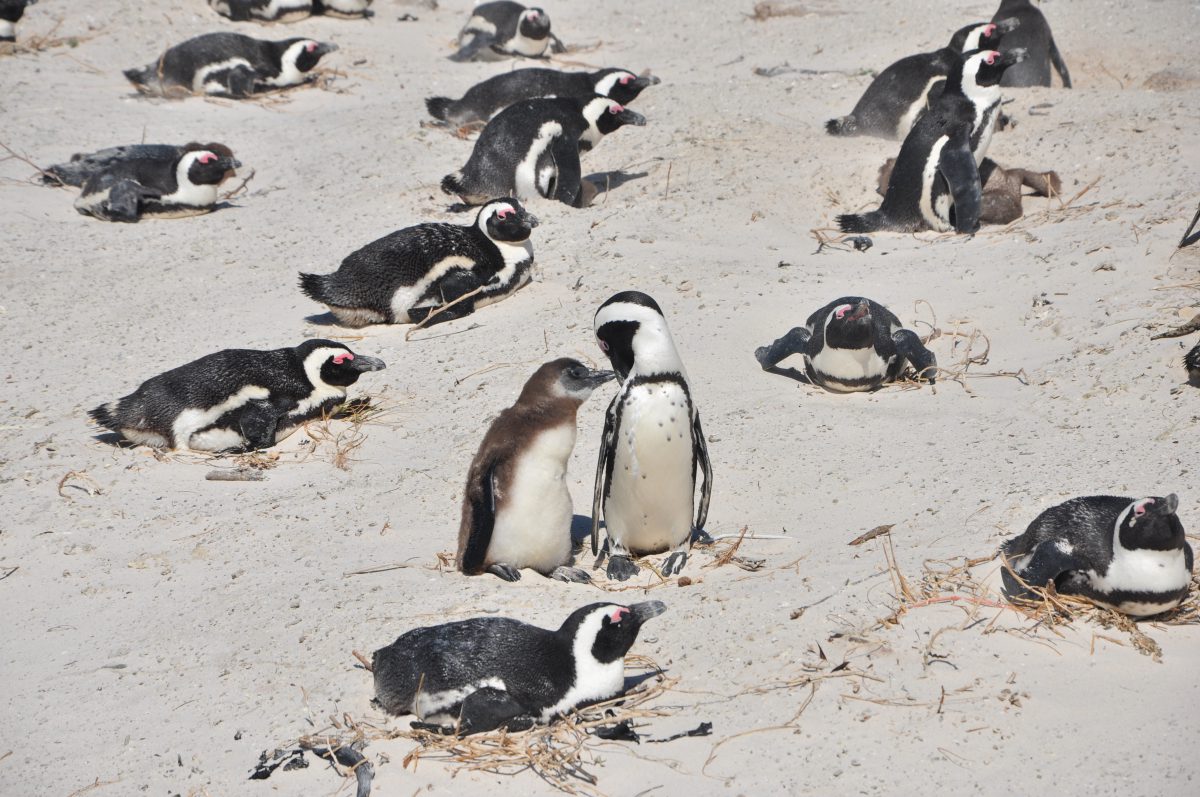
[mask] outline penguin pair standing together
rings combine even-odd
[[[646,294],[630,291],[614,295],[599,308],[594,319],[597,340],[622,384],[606,412],[595,483],[591,532],[593,553],[597,553],[601,510],[607,527],[608,577],[625,581],[638,571],[633,556],[671,552],[660,572],[667,577],[683,569],[694,530],[703,529],[711,496],[712,476],[707,446],[684,368],[658,304]],[[515,405],[502,413],[488,431],[470,467],[462,508],[458,556],[459,568],[468,574],[490,572],[509,581],[517,580],[523,567],[560,580],[587,581],[587,571],[569,567],[572,557],[571,523],[573,508],[565,477],[576,434],[576,410],[596,387],[614,377],[614,372],[590,370],[577,361],[563,358],[542,366],[527,383]],[[704,475],[703,490],[694,525],[692,517],[698,468]]]
[[[458,36],[459,49],[449,60],[460,62],[480,60],[497,60],[512,56],[540,58],[548,52],[565,52],[565,47],[551,32],[550,18],[543,9],[536,7],[528,8],[521,4],[510,0],[501,0],[478,4]]]
[[[554,199],[573,207],[586,207],[598,190],[590,182],[583,180],[580,154],[590,150],[606,135],[625,125],[645,125],[645,117],[606,97],[594,95],[588,98],[543,98],[522,101],[508,107],[489,122],[476,141],[470,158],[462,169],[446,176],[440,185],[445,193],[458,196],[466,205],[476,205],[496,196],[515,196],[524,201],[536,196]]]
[[[314,15],[323,15],[348,19],[368,17],[374,15],[370,8],[373,0],[208,0],[210,7],[219,14],[234,21],[293,22]]]
[[[217,201],[219,186],[241,166],[228,147],[219,143],[180,145],[133,145],[110,148],[93,153],[72,155],[71,162],[48,167],[42,180],[83,188],[74,206],[82,214],[109,221],[134,222],[147,217],[167,218],[197,215],[210,212]]]
[[[260,40],[237,33],[217,32],[198,36],[168,49],[154,62],[142,68],[126,70],[124,74],[141,92],[152,95],[174,97],[203,94],[234,98],[244,98],[256,93],[299,85],[312,79],[311,73],[323,56],[338,49],[337,45],[304,38],[293,38],[275,41]]]

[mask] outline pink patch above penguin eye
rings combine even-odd
[[[610,106],[609,111],[613,115],[621,113],[624,109],[623,106],[618,105]]]
[[[851,305],[843,305],[836,308],[835,313],[835,317],[840,320],[844,317],[847,312],[851,309]]]
[[[305,48],[307,52],[311,53],[315,51],[318,46],[316,42],[308,42]]]
[[[996,52],[990,52],[984,58],[985,62],[989,65],[994,65],[997,54]]]
[[[619,81],[621,85],[626,85],[634,79],[631,75],[627,75],[622,77]]]
[[[983,34],[984,36],[989,38],[992,37],[995,31],[996,27],[994,24],[990,24],[984,27]]]
[[[206,165],[215,161],[218,159],[216,155],[211,153],[206,152],[201,155],[197,159],[200,164]]]
[[[354,361],[354,355],[348,352],[333,356],[333,363],[336,365],[340,365],[347,361]]]
[[[507,208],[501,210],[497,212],[496,217],[502,220],[507,218],[513,211]]]
[[[616,623],[620,623],[624,618],[624,617],[630,613],[629,608],[621,607],[614,611],[610,617],[611,622]]]
[[[1136,504],[1134,510],[1135,516],[1141,516],[1145,514],[1147,505],[1155,503],[1153,499],[1149,499],[1147,500]]]

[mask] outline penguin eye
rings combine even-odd
[[[306,44],[305,48],[307,52],[311,53],[315,51],[318,46],[316,42],[311,42],[311,41]]]
[[[597,338],[598,344],[602,351],[606,353],[609,351],[609,346],[602,338]]]
[[[621,77],[619,81],[620,85],[626,85],[631,82],[634,78],[630,75],[626,75]]]
[[[507,218],[513,211],[509,208],[505,208],[497,212],[496,217],[502,220]]]
[[[354,354],[348,352],[333,356],[332,360],[335,365],[341,365],[348,360],[351,361],[354,359]]]
[[[211,153],[206,152],[199,156],[197,160],[201,164],[206,165],[217,160],[217,156]]]
[[[624,110],[622,106],[615,104],[609,107],[609,113],[616,115],[620,113]]]
[[[618,624],[628,615],[630,610],[624,607],[618,607],[609,618],[613,624]]]
[[[984,58],[985,62],[989,65],[993,65],[995,61],[996,53],[994,52],[990,52]]]

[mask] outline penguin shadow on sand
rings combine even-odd
[[[648,176],[649,172],[628,172],[619,170],[604,172],[596,172],[585,176],[584,180],[595,188],[588,204],[592,204],[597,196],[604,194],[625,184]]]
[[[801,384],[818,387],[808,376],[803,370],[788,366],[775,365],[764,369],[765,372],[786,377],[795,381]]]

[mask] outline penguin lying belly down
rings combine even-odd
[[[294,347],[268,351],[231,349],[214,353],[149,379],[130,395],[93,409],[89,414],[96,423],[117,433],[130,442],[160,448],[181,448],[215,452],[268,448],[283,439],[303,423],[328,413],[345,401],[347,390],[363,373],[384,369],[382,360],[352,352],[348,347],[334,341],[315,339]]]

